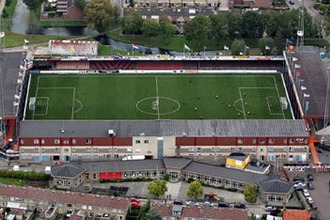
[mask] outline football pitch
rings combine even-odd
[[[34,74],[31,79],[28,94],[25,119],[92,120],[117,120],[122,119],[126,120],[159,119],[292,119],[290,105],[286,110],[281,107],[280,97],[287,97],[280,74],[191,74],[149,74],[139,75],[135,74],[91,75],[54,75]]]

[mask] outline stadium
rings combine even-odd
[[[77,43],[65,41],[65,48],[73,48],[74,54],[66,56],[54,56],[34,55],[32,66],[30,61],[25,59],[18,72],[22,73],[20,93],[12,94],[20,97],[16,105],[13,117],[18,121],[14,135],[17,150],[19,149],[21,162],[43,162],[70,161],[78,159],[120,159],[125,157],[142,155],[148,158],[161,158],[167,156],[182,156],[216,161],[232,152],[240,151],[254,155],[257,159],[272,162],[281,157],[285,162],[302,163],[307,161],[311,139],[311,133],[326,127],[329,116],[326,109],[326,99],[323,95],[327,89],[327,79],[321,65],[315,66],[321,62],[317,54],[307,54],[303,52],[286,53],[282,56],[256,56],[174,57],[159,55],[148,57],[98,57],[87,53],[96,51],[94,43],[84,47]],[[323,75],[324,80],[309,83],[318,83],[318,91],[309,91],[307,100],[305,89],[309,80],[300,81],[301,75],[298,71],[310,71],[319,77]],[[295,65],[306,58],[313,57],[313,66],[301,64],[302,68]],[[49,47],[52,51],[61,45],[57,42]]]

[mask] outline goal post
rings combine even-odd
[[[29,102],[29,110],[35,110],[36,101],[36,97],[30,97]]]
[[[287,110],[288,108],[288,102],[286,98],[287,97],[280,97],[280,102],[282,110]]]

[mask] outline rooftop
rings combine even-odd
[[[292,183],[279,179],[270,179],[272,180],[267,180],[260,183],[259,182],[259,187],[261,188],[263,192],[281,193],[287,193],[292,189],[293,185]]]
[[[127,137],[140,136],[141,132],[146,136],[177,136],[175,137],[186,136],[196,137],[203,136],[232,137],[240,136],[245,137],[267,136],[278,137],[288,136],[295,137],[308,137],[304,120],[64,120],[26,120],[21,122],[20,127],[20,137],[107,137],[107,133],[109,129],[113,129],[118,137]],[[61,132],[63,130],[66,132]]]
[[[58,191],[54,190],[37,188],[29,187],[23,187],[12,185],[6,185],[0,184],[0,188],[1,196],[13,197],[31,199],[35,201],[50,201],[58,203],[83,205],[90,206],[107,207],[116,209],[127,210],[129,204],[129,200],[119,197],[113,198],[109,196],[103,196],[88,194],[70,192]]]
[[[285,209],[283,213],[283,220],[304,220],[309,219],[310,215],[309,211],[307,210],[295,210]]]

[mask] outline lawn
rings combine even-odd
[[[12,178],[8,178],[0,177],[0,183],[3,184],[8,184],[13,185],[24,186],[26,184],[24,180]]]
[[[280,103],[280,97],[285,97],[285,91],[280,74],[269,75],[247,74],[243,75],[237,74],[196,74],[192,75],[168,74],[121,75],[117,74],[109,75],[37,75],[32,76],[27,102],[26,119],[92,119],[96,120],[105,119],[220,119],[286,119],[291,118],[290,108],[282,110]],[[31,102],[35,98],[35,105]]]

